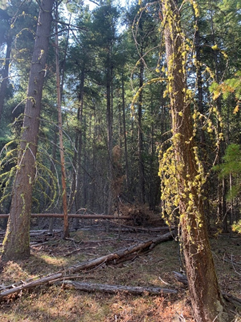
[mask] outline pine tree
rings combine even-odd
[[[42,0],[39,10],[39,15],[38,24],[36,32],[36,39],[32,59],[26,103],[25,107],[23,125],[19,149],[18,160],[12,193],[12,198],[9,221],[4,241],[4,248],[2,258],[4,260],[14,260],[26,258],[30,256],[30,240],[29,236],[32,201],[32,193],[36,172],[36,157],[38,141],[39,121],[41,106],[42,93],[45,71],[45,67],[48,49],[49,37],[51,29],[51,13],[54,0]]]

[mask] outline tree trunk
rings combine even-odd
[[[113,196],[112,185],[113,179],[112,159],[113,137],[113,109],[111,96],[112,82],[112,78],[113,68],[109,65],[111,65],[111,59],[110,54],[108,54],[107,73],[106,85],[107,95],[107,132],[108,154],[108,189],[107,210],[107,214],[110,215],[112,211],[113,201]]]
[[[8,225],[4,241],[4,248],[2,258],[4,260],[15,260],[28,258],[30,254],[30,244],[29,237],[30,221],[32,201],[32,191],[36,173],[36,156],[38,140],[39,124],[39,120],[41,107],[42,91],[44,79],[46,59],[47,55],[50,31],[52,18],[51,13],[54,0],[42,0],[39,10],[39,15],[34,48],[31,65],[27,95],[27,99],[25,107],[22,133],[20,141],[19,151],[15,179],[13,185],[12,196],[12,200]]]
[[[165,42],[168,70],[168,87],[170,98],[170,104],[172,119],[174,162],[176,181],[179,203],[180,222],[182,246],[185,260],[186,272],[189,285],[189,289],[195,320],[198,322],[225,321],[225,315],[223,312],[223,300],[220,292],[211,251],[208,238],[203,205],[202,194],[202,170],[197,156],[195,143],[193,137],[193,131],[191,110],[189,101],[187,97],[187,89],[185,71],[185,47],[183,43],[180,22],[180,18],[177,1],[162,0],[163,18],[165,22]]]
[[[224,178],[218,178],[218,205],[217,212],[218,220],[225,232],[227,232],[227,218],[226,214],[227,210],[226,204],[227,184],[227,180]],[[212,50],[214,64],[215,72],[215,80],[219,85],[220,81],[220,76],[222,67],[220,63],[219,51],[215,50]],[[213,46],[217,45],[216,40],[214,25],[213,12],[213,5],[211,0],[210,4],[210,12],[211,26],[212,44]],[[218,158],[217,162],[220,164],[225,153],[225,145],[226,145],[225,141],[221,141],[218,153]],[[216,100],[216,106],[218,111],[221,116],[222,114],[222,106],[221,95]],[[220,121],[218,119],[218,131],[220,134],[221,130]]]
[[[128,153],[127,144],[126,125],[125,105],[125,93],[124,80],[124,76],[122,72],[121,82],[122,92],[122,109],[123,125],[123,129],[124,147],[124,151],[125,167],[126,183],[128,192],[130,191],[130,187],[129,170]]]
[[[64,216],[64,220],[63,235],[64,238],[68,238],[69,236],[68,211],[67,198],[66,173],[65,166],[64,148],[63,143],[62,117],[61,104],[61,92],[60,79],[59,58],[58,33],[58,27],[57,23],[58,19],[58,6],[56,2],[56,14],[55,35],[55,42],[56,64],[56,78],[57,96],[57,100],[58,122],[59,135],[60,151],[61,172],[62,190],[62,204]]]
[[[143,150],[143,144],[142,123],[142,110],[143,98],[143,94],[142,90],[140,90],[139,96],[138,99],[138,178],[138,198],[140,203],[144,204],[145,202],[145,192],[144,175],[144,171]],[[139,76],[139,88],[141,89],[142,88],[143,84],[144,70],[144,64],[142,59],[143,53],[143,51],[141,47],[141,52]]]
[[[203,101],[203,83],[201,63],[201,49],[200,34],[199,30],[200,26],[200,20],[193,7],[194,22],[196,27],[194,38],[194,42],[196,55],[196,83],[197,91],[198,107],[198,111],[204,116],[205,112]],[[205,136],[205,130],[203,130],[204,125],[204,121],[200,119],[199,131],[200,153],[203,157],[201,159],[206,161],[203,164],[205,172],[208,172],[207,167],[208,153],[206,148],[207,144]],[[206,181],[204,192],[205,190],[204,203],[204,210],[206,215],[208,230],[210,225],[210,217],[209,219],[210,211],[210,206],[209,202],[208,193],[209,187]]]
[[[77,151],[75,153],[75,157],[76,161],[75,163],[76,171],[76,175],[75,173],[72,175],[76,176],[76,191],[72,191],[71,194],[74,194],[75,208],[78,214],[79,208],[80,210],[82,203],[84,207],[85,206],[83,193],[84,189],[83,177],[82,173],[82,162],[83,158],[82,154],[83,148],[83,115],[84,97],[84,93],[85,71],[85,67],[83,64],[82,68],[80,81],[80,85],[78,101],[78,107],[77,116],[78,124],[76,132],[76,147]],[[74,228],[78,230],[79,221],[77,218],[74,222]]]
[[[6,58],[5,56],[4,69],[2,75],[3,80],[2,80],[0,88],[0,122],[1,122],[3,111],[4,104],[4,100],[6,96],[6,91],[8,84],[8,78],[10,61],[11,47],[12,41],[10,38],[7,43]]]

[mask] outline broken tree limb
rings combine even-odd
[[[129,293],[131,294],[138,295],[142,295],[146,293],[148,293],[152,295],[169,294],[176,294],[178,290],[165,288],[157,287],[142,287],[115,285],[100,284],[94,283],[79,282],[67,280],[66,280],[61,283],[61,284],[72,287],[77,290],[85,291],[90,292],[97,292],[95,291],[110,293],[115,294],[121,292]]]
[[[78,270],[87,269],[91,268],[102,263],[114,262],[114,264],[117,260],[122,258],[129,254],[136,252],[141,252],[141,251],[155,247],[159,243],[173,239],[175,237],[173,232],[169,232],[156,238],[152,240],[150,240],[131,246],[128,247],[107,255],[98,258],[90,261],[86,263],[83,263],[79,265],[73,266],[68,269],[68,273],[74,273],[78,271]]]
[[[130,254],[137,252],[139,253],[144,250],[152,248],[158,244],[172,239],[175,237],[173,233],[169,232],[156,238],[152,240],[145,241],[138,244],[127,247],[128,248],[121,249],[115,252],[83,263],[76,265],[70,267],[62,271],[52,274],[46,276],[27,283],[24,282],[16,287],[9,287],[9,289],[0,292],[0,300],[9,295],[14,293],[18,293],[23,290],[32,288],[37,286],[46,284],[55,280],[66,279],[66,275],[70,275],[82,270],[86,270],[91,269],[99,265],[111,263],[115,264],[118,259],[122,259]]]
[[[188,286],[188,281],[186,275],[175,271],[173,271],[173,272],[175,276],[176,280],[183,284],[185,285],[183,286]]]
[[[11,288],[4,291],[0,293],[0,300],[9,295],[14,293],[18,293],[23,290],[28,289],[41,285],[43,285],[55,279],[57,279],[61,277],[63,277],[64,274],[61,272],[58,273],[49,275],[42,278],[37,279],[27,283],[23,282],[22,283],[21,285],[14,287],[14,286]]]

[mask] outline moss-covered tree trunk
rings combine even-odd
[[[33,53],[28,86],[23,125],[19,149],[18,160],[12,194],[12,199],[10,213],[7,229],[4,241],[4,248],[2,258],[4,260],[15,260],[28,258],[30,254],[30,245],[29,236],[33,185],[37,174],[36,169],[36,156],[38,139],[39,125],[39,120],[41,107],[42,91],[44,79],[49,39],[51,28],[51,23],[52,17],[51,13],[54,0],[42,0],[40,6],[34,49]]]
[[[203,178],[202,167],[198,158],[197,151],[193,137],[193,120],[190,107],[190,99],[188,95],[187,85],[185,71],[185,49],[180,22],[180,15],[176,0],[162,0],[164,32],[168,71],[168,89],[170,97],[170,105],[172,118],[173,144],[173,161],[175,175],[172,179],[176,185],[176,189],[180,218],[181,238],[186,270],[189,286],[190,297],[195,319],[198,322],[225,321],[225,315],[223,312],[223,301],[220,292],[209,242],[205,220],[203,204],[202,191]]]

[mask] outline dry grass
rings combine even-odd
[[[115,322],[119,321],[126,322],[154,322],[193,321],[188,292],[181,284],[176,281],[172,272],[179,271],[178,246],[174,240],[157,245],[151,252],[141,254],[132,260],[114,265],[103,266],[87,272],[79,272],[77,280],[107,284],[117,284],[139,286],[159,286],[179,289],[178,295],[166,296],[135,296],[127,294],[86,293],[72,289],[67,289],[60,285],[46,285],[12,296],[0,304],[0,322],[24,321],[45,322],[51,321],[60,322],[80,322]],[[8,285],[23,280],[56,272],[73,264],[104,255],[142,240],[151,239],[151,235],[125,233],[119,241],[114,233],[105,233],[97,231],[79,231],[71,235],[73,240],[63,241],[57,236],[45,243],[32,247],[32,252],[29,261],[9,262],[5,265],[1,273],[1,284]],[[224,292],[229,293],[237,297],[241,298],[241,256],[240,252],[241,244],[241,237],[230,238],[230,236],[223,235],[217,239],[211,241],[215,261],[220,284]],[[78,248],[79,251],[69,256],[65,255]],[[238,322],[238,315],[231,320]]]

